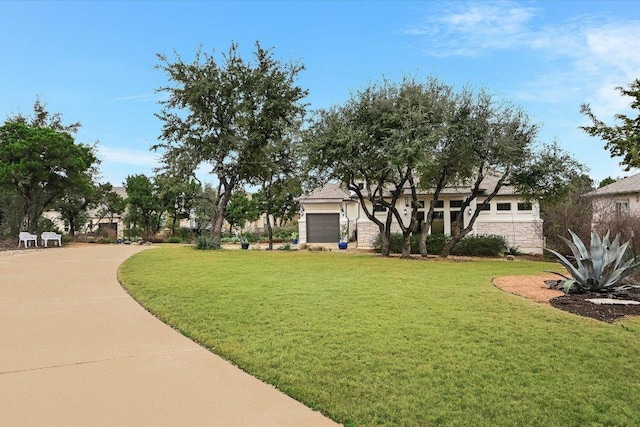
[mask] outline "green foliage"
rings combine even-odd
[[[264,49],[256,42],[253,62],[241,58],[237,44],[233,43],[227,53],[222,56],[222,62],[198,49],[193,63],[184,63],[179,56],[172,63],[163,55],[158,55],[159,63],[157,67],[165,72],[172,85],[160,88],[166,95],[161,103],[164,109],[156,116],[163,122],[161,143],[152,147],[163,151],[162,159],[166,173],[174,176],[189,177],[202,164],[213,165],[212,173],[218,186],[211,216],[212,236],[219,242],[230,197],[235,190],[244,184],[262,182],[271,169],[269,160],[274,152],[286,155],[286,151],[273,150],[274,144],[280,144],[293,127],[299,124],[305,108],[301,101],[308,93],[294,82],[304,67],[294,63],[282,63],[274,58],[272,52]]]
[[[182,239],[178,236],[171,236],[166,239],[166,243],[182,243]]]
[[[614,183],[618,181],[610,176],[605,178],[598,183],[598,188],[602,188],[603,187]]]
[[[134,227],[132,228],[127,228],[123,230],[123,237],[127,240],[131,241],[135,241],[141,238],[142,234],[141,230],[138,228]]]
[[[289,251],[293,250],[293,245],[292,247],[291,243],[284,243],[277,249],[280,250],[285,251]]]
[[[206,236],[198,236],[196,239],[195,248],[199,250],[219,250],[220,248],[220,244],[210,237]]]
[[[60,234],[61,230],[58,229],[53,221],[47,218],[40,218],[38,221],[34,230],[34,233],[39,236],[42,232],[50,231],[53,232]]]
[[[506,242],[502,236],[490,235],[472,235],[463,237],[452,249],[451,254],[458,256],[482,256],[493,257],[501,255],[506,250]],[[430,254],[437,254],[441,252],[445,245],[451,238],[442,234],[432,234],[427,237],[427,246]],[[390,248],[391,253],[401,253],[403,240],[402,234],[396,233],[391,233]],[[412,254],[420,254],[420,235],[412,234],[410,240],[410,249]],[[381,244],[380,236],[378,236],[373,244],[374,249],[379,252]]]
[[[151,179],[143,174],[127,176],[125,185],[127,196],[128,209],[127,214],[126,221],[135,227],[141,229],[145,240],[149,240],[161,229],[162,225],[161,218],[167,207],[159,195],[160,191],[159,186]]]
[[[575,260],[575,265],[558,252],[548,249],[569,272],[573,280],[560,273],[555,273],[566,279],[564,289],[565,293],[579,293],[601,291],[606,291],[615,287],[624,278],[633,272],[640,264],[635,257],[625,261],[625,255],[629,242],[620,245],[620,234],[610,243],[608,232],[602,240],[595,230],[591,235],[590,251],[588,250],[580,238],[569,230],[573,240],[563,239],[569,247]]]
[[[241,191],[234,192],[229,201],[225,218],[231,228],[239,227],[242,230],[247,222],[252,222],[256,220],[260,217],[259,205],[257,200],[248,196],[246,192]]]
[[[596,118],[589,105],[584,103],[581,107],[581,113],[585,114],[592,122],[592,126],[583,126],[580,128],[591,136],[600,138],[606,142],[605,148],[609,150],[612,157],[622,157],[621,165],[625,165],[627,171],[635,167],[640,167],[640,79],[635,79],[627,88],[619,87],[615,88],[624,96],[632,97],[631,108],[637,111],[638,116],[634,118],[621,114],[616,114],[615,119],[621,123],[614,126],[610,126]]]
[[[29,231],[34,227],[41,214],[50,207],[63,195],[83,186],[85,181],[89,181],[96,171],[94,167],[98,162],[93,147],[76,143],[72,135],[58,125],[47,123],[44,117],[33,119],[31,123],[21,117],[8,120],[0,129],[0,188],[14,192],[22,198],[21,214],[22,214],[21,228]]]

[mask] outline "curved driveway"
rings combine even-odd
[[[146,248],[141,246],[109,245],[83,245],[12,253],[0,252],[0,425],[124,426],[331,426],[335,423],[247,374],[189,340],[148,313],[129,297],[117,281],[116,270],[125,259]]]

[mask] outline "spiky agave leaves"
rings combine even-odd
[[[545,249],[554,255],[563,266],[568,270],[572,277],[571,279],[559,273],[555,273],[566,279],[564,287],[565,293],[579,293],[589,291],[598,291],[605,290],[615,287],[623,278],[632,273],[640,264],[635,257],[624,262],[624,258],[629,242],[620,245],[620,237],[619,233],[611,243],[609,239],[609,231],[602,240],[595,231],[592,232],[590,249],[588,251],[582,240],[569,229],[573,242],[561,236],[570,249],[575,259],[575,265],[560,253],[549,249]]]

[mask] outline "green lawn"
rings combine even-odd
[[[341,423],[361,426],[512,425],[640,425],[640,318],[607,324],[562,312],[501,291],[492,286],[491,278],[502,275],[535,274],[558,267],[549,263],[476,260],[464,262],[387,259],[369,255],[274,251],[199,251],[185,247],[169,247],[141,252],[122,265],[119,276],[126,289],[145,307],[188,336],[257,377]]]

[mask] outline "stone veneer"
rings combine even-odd
[[[476,234],[481,235],[500,235],[504,237],[508,245],[517,248],[523,253],[536,254],[541,254],[544,243],[542,230],[543,222],[542,220],[527,222],[513,222],[509,221],[501,222],[488,222],[476,223]]]
[[[476,235],[502,235],[510,246],[517,247],[522,253],[541,254],[543,246],[542,227],[543,222],[540,220],[532,222],[476,222]],[[373,244],[379,233],[378,227],[367,220],[361,220],[358,224],[358,248],[372,248]],[[394,224],[392,232],[400,232],[400,227]]]

